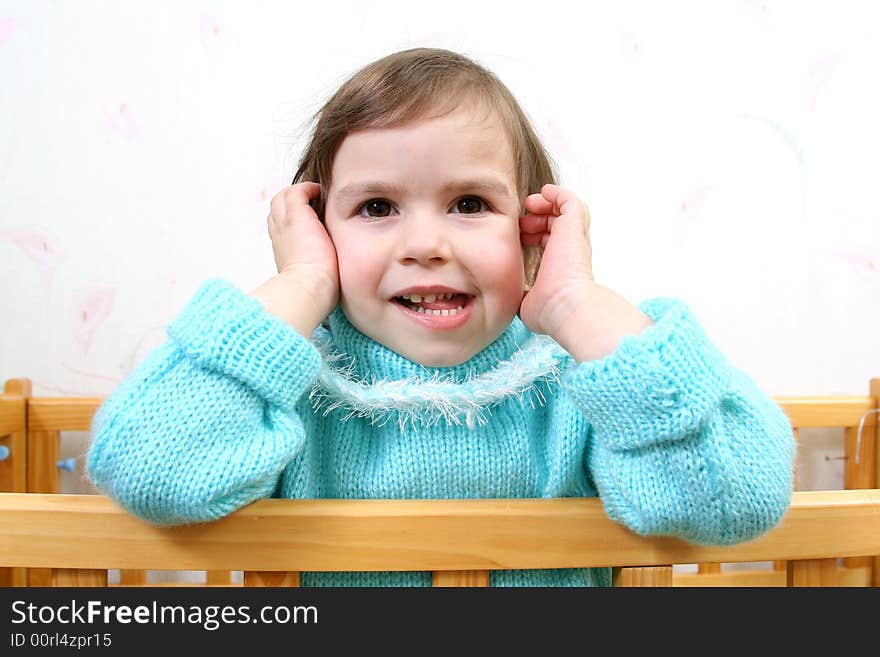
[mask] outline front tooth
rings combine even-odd
[[[421,302],[422,298],[420,295],[411,295],[410,294],[409,299],[414,302],[417,303]]]
[[[437,295],[430,294],[423,297],[424,301],[424,302],[429,303],[435,302],[436,298]]]

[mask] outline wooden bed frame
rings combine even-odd
[[[871,380],[869,397],[777,397],[795,431],[809,427],[843,427],[846,453],[845,491],[794,491],[791,507],[780,525],[758,539],[730,547],[698,546],[667,537],[641,537],[607,518],[599,499],[507,500],[261,500],[216,522],[162,529],[136,519],[102,495],[59,495],[58,463],[60,431],[90,431],[92,417],[104,399],[32,397],[28,379],[7,380],[0,398],[0,457],[0,497],[0,586],[107,586],[109,569],[120,569],[119,586],[147,586],[147,570],[205,570],[207,585],[233,586],[232,571],[242,571],[243,586],[297,586],[300,571],[432,570],[434,586],[487,586],[491,570],[516,568],[613,567],[616,586],[880,586],[880,492],[877,488],[877,415],[865,417],[858,460],[855,454],[859,421],[878,405],[880,379]],[[774,561],[774,570],[724,572],[721,563]],[[695,574],[673,572],[673,564],[701,564]]]

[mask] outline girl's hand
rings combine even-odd
[[[540,193],[528,196],[524,204],[529,213],[520,218],[521,240],[523,245],[541,245],[544,251],[534,286],[524,295],[519,314],[526,327],[534,333],[546,334],[553,338],[579,362],[601,358],[613,352],[623,335],[636,334],[653,323],[643,312],[614,292],[595,283],[592,271],[592,251],[589,236],[590,217],[588,209],[572,191],[553,184],[545,184]]]
[[[324,226],[310,204],[311,200],[320,196],[321,184],[313,182],[301,182],[283,189],[272,198],[267,224],[278,274],[254,293],[264,304],[268,310],[280,316],[307,335],[331,313],[340,301],[338,265],[335,247]]]
[[[521,241],[523,245],[543,247],[542,261],[533,287],[524,296],[518,315],[530,331],[553,336],[585,298],[585,288],[593,282],[591,250],[589,235],[590,216],[587,208],[573,192],[553,184],[545,184],[540,193],[528,195],[524,204],[528,213],[520,218]]]
[[[321,184],[313,182],[302,182],[286,187],[273,197],[267,222],[277,269],[281,275],[293,271],[306,278],[321,281],[329,288],[339,288],[338,269],[335,246],[309,201],[320,196]]]

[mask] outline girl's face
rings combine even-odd
[[[406,358],[430,367],[449,367],[464,362],[493,342],[509,325],[519,309],[525,287],[518,218],[519,208],[511,148],[494,114],[484,122],[472,110],[459,109],[441,118],[423,120],[401,127],[350,132],[339,148],[332,166],[332,185],[326,194],[325,225],[337,251],[342,309],[350,322],[364,334]],[[455,294],[450,300],[431,297],[442,291]]]

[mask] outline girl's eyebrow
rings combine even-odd
[[[472,190],[474,191],[491,192],[508,199],[512,198],[511,193],[503,182],[494,178],[482,178],[480,179],[454,180],[449,181],[440,188],[441,192]],[[361,196],[367,194],[383,194],[400,195],[405,192],[405,188],[399,185],[377,181],[365,181],[367,182],[352,183],[344,186],[336,192],[335,196],[339,199]]]

